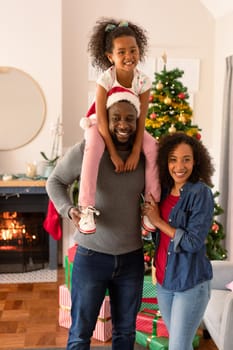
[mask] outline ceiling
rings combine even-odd
[[[200,1],[209,11],[213,16],[216,19],[221,17],[231,12],[233,12],[233,1],[231,0],[200,0]]]

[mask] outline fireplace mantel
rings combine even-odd
[[[15,193],[19,191],[22,193],[34,192],[35,193],[42,192],[46,192],[45,188],[46,182],[46,180],[40,180],[20,179],[12,179],[14,180],[10,180],[4,181],[5,180],[0,180],[0,191],[2,194],[5,193]]]

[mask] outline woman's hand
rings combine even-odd
[[[143,215],[146,215],[149,219],[152,224],[156,227],[158,226],[158,222],[161,218],[160,217],[160,213],[158,205],[158,203],[156,203],[152,195],[150,194],[148,197],[147,201],[144,202],[142,209]]]
[[[161,231],[171,238],[174,238],[176,230],[175,228],[161,218],[158,203],[156,203],[152,195],[151,194],[148,196],[148,200],[144,203],[142,211],[144,215],[148,216],[149,219],[151,223]]]

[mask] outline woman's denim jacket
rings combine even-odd
[[[167,254],[167,262],[163,287],[170,290],[179,291],[185,290],[191,288],[204,281],[212,279],[212,269],[211,264],[206,255],[206,250],[205,241],[212,223],[213,217],[214,203],[212,191],[206,184],[199,182],[194,184],[189,182],[184,185],[180,191],[180,199],[172,210],[169,216],[169,221],[170,225],[176,228],[175,237],[170,242]],[[153,235],[154,244],[159,244],[159,230]],[[162,198],[165,198],[166,194],[164,192]]]

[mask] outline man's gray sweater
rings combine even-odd
[[[127,253],[138,249],[142,247],[141,233],[140,196],[144,189],[145,167],[144,157],[142,154],[136,170],[131,172],[116,173],[112,162],[107,151],[105,151],[100,162],[97,184],[96,199],[96,208],[101,212],[100,216],[96,218],[96,233],[87,235],[82,234],[77,230],[75,237],[79,245],[103,253],[117,255]],[[72,201],[67,189],[80,175],[84,148],[84,142],[81,142],[70,149],[59,162],[47,181],[46,188],[49,196],[59,213],[64,217],[68,217],[68,211],[73,205]],[[125,160],[129,154],[129,151],[119,151],[120,156]]]

